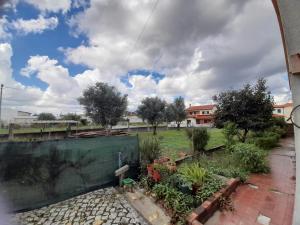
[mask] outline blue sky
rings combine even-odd
[[[97,82],[105,82],[115,87],[128,96],[130,110],[135,110],[144,97],[157,96],[171,102],[178,96],[184,96],[186,104],[212,104],[212,96],[229,88],[240,88],[245,82],[254,83],[259,76],[265,78],[277,102],[285,102],[291,99],[280,35],[275,13],[270,2],[257,0],[241,1],[224,0],[220,1],[200,0],[187,4],[181,0],[170,0],[160,1],[153,12],[152,8],[156,1],[142,0],[121,1],[117,0],[62,0],[58,1],[44,0],[10,0],[11,4],[5,4],[0,23],[0,82],[15,89],[6,89],[3,98],[5,107],[12,107],[36,113],[47,111],[56,113],[65,112],[84,112],[77,99],[85,88]]]
[[[41,87],[44,91],[48,85],[34,76],[28,78],[21,75],[20,74],[21,69],[25,66],[30,56],[37,55],[46,55],[59,61],[61,65],[66,66],[69,70],[70,74],[73,75],[81,73],[88,68],[83,65],[78,65],[70,63],[66,63],[63,52],[59,51],[59,47],[75,47],[88,41],[85,35],[79,35],[75,37],[71,35],[69,27],[66,23],[66,21],[69,16],[82,10],[82,9],[71,9],[65,16],[61,13],[48,13],[48,17],[54,16],[58,18],[59,22],[56,28],[52,30],[46,30],[40,34],[36,34],[32,33],[27,35],[19,34],[17,30],[10,29],[13,36],[11,42],[14,54],[12,58],[13,74],[15,79],[25,85]],[[14,10],[10,10],[6,15],[8,20],[14,20],[22,17],[25,20],[34,19],[38,17],[40,13],[39,11],[29,4],[21,1],[16,8],[16,13]]]

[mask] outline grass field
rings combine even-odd
[[[186,135],[185,132],[184,128],[179,131],[175,130],[158,131],[157,135],[160,140],[161,146],[163,151],[163,155],[171,158],[174,159],[178,158],[178,153],[181,152],[191,153],[191,144]],[[210,137],[208,144],[205,149],[208,149],[224,144],[224,136],[221,129],[217,129],[213,128],[212,129],[208,129],[208,130]],[[152,132],[140,132],[138,136],[142,139],[148,136],[152,136]]]

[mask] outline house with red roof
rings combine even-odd
[[[190,105],[186,110],[187,115],[186,126],[189,127],[209,127],[213,126],[213,115],[216,109],[216,105],[212,104],[208,104],[210,105],[204,105],[192,106]]]
[[[276,104],[272,107],[274,107],[273,113],[273,117],[280,118],[286,119],[284,120],[288,122],[286,123],[291,123],[291,120],[287,121],[289,119],[291,113],[293,108],[293,103],[289,102],[288,103],[282,104]]]

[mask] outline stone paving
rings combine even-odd
[[[109,224],[116,225],[118,224],[123,225],[148,225],[145,221],[127,201],[125,197],[117,192],[114,188],[107,188],[95,191],[69,199],[55,204],[28,212],[15,214],[12,219],[12,222],[22,225],[111,225]]]

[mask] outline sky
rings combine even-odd
[[[121,92],[128,95],[128,111],[134,111],[143,98],[157,96],[171,102],[178,96],[184,97],[186,105],[207,104],[212,103],[212,96],[225,90],[241,88],[245,83],[254,83],[260,77],[265,78],[276,102],[283,103],[290,100],[290,92],[280,34],[276,16],[270,0],[153,0],[16,0],[6,1],[1,0],[0,23],[0,83],[4,84],[2,106],[37,113],[45,112],[60,113],[83,113],[83,107],[79,105],[77,100],[85,89],[96,82],[104,82],[114,86]]]

